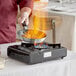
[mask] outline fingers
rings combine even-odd
[[[21,24],[25,21],[26,25],[30,24],[29,23],[29,16],[27,12],[25,12],[25,14],[24,12],[18,20],[18,23]]]
[[[18,22],[21,26],[22,25],[21,20],[22,22],[21,17],[18,18]]]
[[[29,15],[27,12],[24,12],[21,17],[22,21],[21,22],[22,24],[25,20],[25,22],[28,21]]]
[[[29,18],[25,19],[26,26],[27,25],[29,24]]]

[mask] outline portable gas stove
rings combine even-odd
[[[7,55],[12,58],[26,63],[28,64],[32,64],[39,63],[52,60],[57,59],[63,58],[63,57],[67,56],[67,49],[63,47],[62,48],[60,44],[49,44],[45,43],[41,44],[40,43],[36,44],[30,43],[21,43],[21,45],[19,45],[9,46],[7,51]]]

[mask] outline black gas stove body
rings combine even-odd
[[[60,44],[49,44],[45,43],[41,45],[43,46],[37,44],[37,45],[26,43],[21,43],[21,45],[17,45],[9,46],[7,50],[7,55],[12,58],[26,63],[28,64],[32,64],[39,63],[52,60],[63,58],[63,57],[67,56],[67,49],[63,47],[62,48]]]

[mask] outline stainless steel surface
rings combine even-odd
[[[55,34],[56,36],[55,24],[55,19],[53,19],[51,20],[52,26],[52,37],[54,45],[56,42],[56,38]]]

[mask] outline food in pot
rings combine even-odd
[[[46,36],[47,35],[43,32],[38,30],[28,30],[28,31],[24,33],[25,34],[21,36],[27,38],[32,39],[40,39]]]

